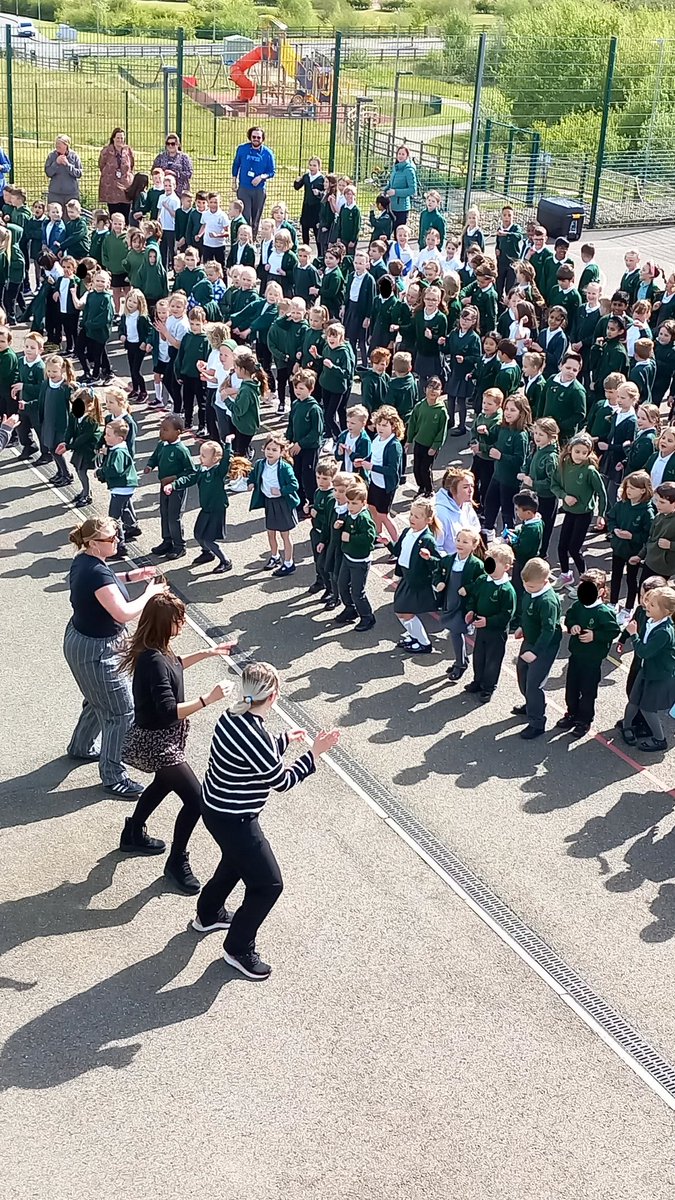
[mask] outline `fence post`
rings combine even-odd
[[[480,33],[476,68],[470,136],[466,180],[464,195],[464,212],[471,206],[471,198],[478,140],[478,129],[480,117],[480,105],[485,62],[487,37],[485,33]]]
[[[492,120],[489,116],[484,122],[483,143],[482,162],[481,171],[478,183],[479,190],[483,191],[487,190],[488,185],[490,153],[491,147],[493,124]]]
[[[511,180],[513,157],[515,137],[515,130],[512,125],[509,130],[506,154],[503,183],[503,193],[505,198],[509,198],[511,187]]]
[[[35,116],[35,135],[36,145],[39,145],[39,95],[38,82],[36,78],[34,86]]]
[[[536,189],[537,174],[540,156],[541,138],[539,133],[535,131],[532,135],[532,140],[525,201],[526,205],[530,207],[534,204]]]
[[[127,88],[125,91],[125,125],[126,137],[131,145],[131,134],[129,120],[129,92]]]
[[[184,31],[181,27],[178,31],[177,44],[177,80],[176,103],[176,131],[179,141],[182,141],[183,109],[183,84],[184,62]]]
[[[14,181],[15,158],[14,139],[14,117],[12,71],[12,60],[13,52],[11,39],[12,35],[12,26],[8,23],[5,27],[6,69],[7,117],[8,136],[7,141],[7,148],[10,161],[9,178],[10,182]]]
[[[589,221],[589,227],[594,228],[596,224],[601,178],[603,168],[614,75],[618,40],[614,35],[610,40],[602,113],[595,172]]]
[[[331,120],[328,159],[328,170],[331,174],[335,169],[339,97],[339,92],[342,45],[342,34],[338,31],[335,36],[334,51],[333,84],[331,103]]]

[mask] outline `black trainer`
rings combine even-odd
[[[366,617],[362,617],[356,625],[354,630],[357,632],[364,632],[368,631],[374,627],[376,623],[376,619],[374,615],[371,615]]]
[[[355,608],[349,607],[345,607],[342,612],[337,615],[334,619],[336,624],[344,624],[349,623],[358,619],[358,614]]]
[[[152,548],[150,552],[154,555],[162,555],[169,554],[173,549],[172,542],[164,541]]]
[[[210,562],[214,560],[215,556],[211,553],[206,552],[202,552],[194,559],[192,561],[191,565],[196,566],[203,565]]]
[[[166,848],[165,842],[160,839],[153,838],[149,836],[145,825],[140,826],[134,825],[132,818],[128,817],[125,822],[120,841],[119,851],[144,855],[155,855],[163,853]]]
[[[513,707],[511,711],[512,715],[521,716],[525,716],[527,712],[527,708],[525,704],[521,704]]]
[[[198,913],[191,923],[194,930],[201,933],[207,933],[218,930],[226,930],[230,928],[232,916],[224,907],[221,907],[216,915],[215,919],[208,923],[203,923]]]
[[[475,680],[464,686],[464,691],[468,693],[480,693],[482,689],[481,685]]]
[[[572,730],[577,723],[577,719],[568,713],[565,713],[563,717],[556,722],[556,728],[564,730]]]
[[[229,965],[251,980],[258,981],[267,979],[271,973],[271,966],[263,962],[255,950],[238,955],[233,955],[224,949],[223,957]]]
[[[166,556],[169,561],[173,561],[181,558],[186,556],[187,552],[186,547],[173,549],[168,552]]]
[[[322,582],[317,579],[310,586],[307,590],[308,594],[312,595],[317,594],[322,591],[324,586]]]
[[[164,875],[171,879],[178,887],[182,891],[193,894],[201,890],[201,883],[194,874],[190,865],[188,852],[176,853],[172,851],[166,861],[164,868]]]

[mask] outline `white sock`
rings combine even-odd
[[[410,632],[415,639],[420,645],[425,646],[430,644],[430,640],[422,623],[419,617],[413,617],[407,624]]]
[[[288,560],[284,559],[284,565],[288,567],[293,565],[293,560]]]
[[[154,387],[156,399],[161,402],[162,398],[162,389],[163,385],[161,380],[154,382]]]

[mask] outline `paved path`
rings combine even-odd
[[[114,850],[129,804],[105,797],[93,766],[75,766],[62,756],[79,700],[61,657],[60,641],[67,618],[68,530],[79,517],[29,468],[6,453],[0,461],[0,550],[5,706],[0,805],[4,852],[0,902],[0,1104],[3,1162],[17,1200],[45,1196],[174,1197],[179,1189],[206,1197],[224,1189],[236,1200],[354,1200],[524,1196],[534,1200],[671,1197],[673,1114],[520,958],[509,950],[363,798],[361,767],[440,842],[450,848],[667,1059],[675,1063],[675,864],[675,775],[672,751],[641,771],[614,742],[613,724],[622,709],[625,668],[611,663],[602,686],[596,734],[575,745],[552,729],[539,742],[523,745],[509,711],[516,698],[510,645],[503,685],[489,709],[477,708],[446,680],[447,643],[424,661],[404,659],[395,649],[391,570],[378,552],[371,585],[379,623],[368,637],[338,631],[305,590],[312,576],[300,536],[297,575],[281,582],[262,574],[265,536],[244,495],[232,498],[228,536],[235,571],[221,579],[181,561],[169,576],[212,636],[234,631],[247,651],[277,663],[283,678],[283,703],[306,725],[339,724],[343,729],[341,774],[325,765],[306,786],[270,802],[263,821],[283,865],[287,888],[260,941],[275,970],[264,986],[233,978],[219,959],[219,937],[199,939],[188,928],[194,904],[162,884],[157,860],[122,860]],[[158,539],[156,484],[144,480],[139,491],[143,553]],[[196,770],[205,766],[213,713],[194,718],[190,750]],[[213,844],[198,830],[192,860],[204,879],[214,864]],[[141,463],[154,445],[158,418],[139,409]],[[170,800],[152,818],[152,832],[167,837],[176,809]],[[549,688],[553,721],[560,711],[562,664],[557,664]],[[202,690],[217,677],[213,663],[195,669],[193,688]],[[204,643],[192,627],[182,639],[186,652]],[[603,562],[607,544],[596,538],[589,558]]]

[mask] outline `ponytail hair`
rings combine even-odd
[[[278,674],[275,668],[266,662],[253,662],[245,666],[241,678],[236,686],[236,697],[233,704],[228,705],[228,711],[233,715],[241,715],[251,711],[255,706],[264,702],[274,694],[278,695],[280,688],[280,682]]]
[[[247,350],[241,350],[235,354],[235,369],[241,368],[244,372],[259,383],[261,394],[263,398],[269,393],[269,384],[267,375],[253,353]]]

